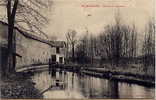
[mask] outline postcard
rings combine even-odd
[[[155,97],[155,14],[154,10],[155,6],[155,0],[0,0],[0,78],[0,98],[3,99],[148,99],[153,100]]]

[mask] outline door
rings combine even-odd
[[[63,57],[59,57],[59,61],[62,65],[63,63]]]
[[[52,63],[55,63],[56,61],[56,55],[52,55]]]

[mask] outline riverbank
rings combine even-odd
[[[66,67],[70,68],[74,67],[72,68],[80,71],[77,72],[82,72],[84,74],[97,77],[103,78],[107,78],[113,80],[121,81],[126,82],[138,84],[146,86],[153,87],[155,86],[155,68],[152,66],[148,66],[146,70],[145,71],[143,65],[139,64],[127,64],[123,65],[123,63],[121,66],[121,63],[118,67],[110,65],[111,64],[101,64],[103,65],[98,64],[94,65],[95,64],[90,65],[92,64],[79,65],[81,64],[72,64],[74,65],[70,64],[72,65],[65,65],[65,69]]]
[[[39,90],[38,90],[34,87],[35,83],[34,84],[30,78],[29,77],[31,76],[27,76],[20,73],[20,75],[18,72],[18,74],[10,76],[9,78],[5,78],[1,79],[0,83],[1,93],[1,98],[4,99],[19,99],[17,98],[24,99],[37,99],[42,98],[44,97],[40,94]]]
[[[137,65],[134,64],[132,65],[121,66],[120,64],[120,67],[112,67],[108,65],[103,65],[99,67],[93,67],[95,65],[91,65],[93,66],[91,67],[87,67],[88,65],[84,67],[83,73],[88,75],[104,78],[108,78],[112,80],[116,80],[126,82],[134,83],[146,86],[154,87],[155,85],[155,71],[154,67],[150,66],[147,70],[148,71],[144,71],[143,67],[141,65]]]

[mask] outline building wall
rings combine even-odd
[[[23,57],[16,57],[17,61],[16,62],[16,67],[21,67],[27,65],[41,63],[48,63],[50,58],[51,58],[51,55],[56,55],[57,59],[56,59],[58,63],[59,61],[59,57],[63,57],[63,63],[64,61],[64,49],[62,48],[60,48],[60,53],[58,54],[56,54],[56,47],[51,47],[51,45],[44,43],[41,42],[36,40],[25,37],[24,35],[20,33],[17,30],[15,31],[16,35],[16,53],[20,55],[21,56]],[[7,44],[7,26],[0,23],[0,44]]]
[[[7,27],[4,25],[0,23],[0,43],[2,44],[6,44],[7,43],[6,38],[7,40]]]
[[[50,45],[34,40],[27,38],[26,39],[23,35],[19,34],[16,34],[16,51],[20,56],[21,54],[22,58],[17,57],[17,66],[27,65],[37,63],[48,63],[49,59],[50,58],[53,51],[52,50]]]
[[[56,53],[56,47],[53,47],[52,50],[52,55],[56,55],[56,62],[60,63],[60,62],[59,58],[62,57],[63,57],[63,63],[62,64],[66,63],[65,62],[64,58],[65,58],[64,54],[65,56],[64,52],[65,54],[65,48],[60,48],[60,53],[58,53],[60,54]]]
[[[27,38],[24,35],[20,34],[17,30],[16,33],[16,53],[17,53],[23,57],[19,58],[21,57],[16,57],[17,59],[16,63],[16,67],[20,67],[26,65],[34,64],[35,63],[48,63],[49,59],[50,58],[53,51],[53,50],[50,45],[31,39]],[[7,26],[0,23],[0,46],[2,46],[2,44],[7,44]]]

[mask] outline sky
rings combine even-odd
[[[126,24],[135,24],[139,31],[141,35],[147,23],[148,20],[154,16],[154,0],[53,0],[53,4],[51,9],[48,13],[49,23],[46,27],[46,33],[50,36],[58,37],[56,38],[59,40],[65,40],[65,35],[68,31],[69,29],[73,29],[77,31],[77,36],[82,36],[86,33],[86,29],[88,30],[90,34],[97,35],[103,30],[106,25],[115,23],[114,22],[114,17],[115,13],[119,11],[122,18],[122,22]],[[116,6],[121,6],[117,8]]]
[[[155,0],[52,0],[53,4],[50,10],[44,11],[46,16],[49,20],[49,25],[48,23],[44,30],[48,36],[53,37],[57,37],[57,40],[65,40],[65,35],[68,31],[69,29],[73,29],[77,31],[77,35],[78,37],[82,36],[86,34],[86,29],[91,34],[95,35],[95,36],[100,34],[104,29],[105,26],[114,23],[114,19],[115,13],[119,11],[123,23],[133,25],[131,24],[135,24],[140,34],[140,37],[143,37],[143,32],[147,23],[154,15],[154,8]],[[0,13],[2,16],[4,13],[3,9]],[[1,6],[0,9],[1,11]]]

